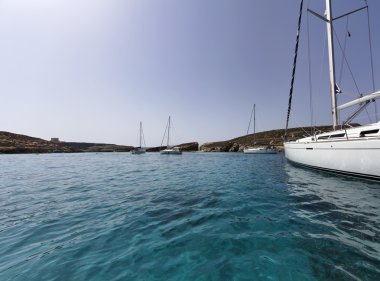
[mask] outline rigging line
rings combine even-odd
[[[369,43],[370,58],[371,66],[372,84],[373,89],[371,90],[375,91],[375,86],[374,71],[373,60],[372,43],[371,33],[370,24],[370,19],[368,5],[367,7],[367,15],[368,31],[369,37],[368,35]]]
[[[177,136],[176,132],[176,128],[174,127],[172,119],[171,120],[170,127],[172,132],[171,135],[171,142],[173,145],[173,140],[177,139],[178,142],[178,138],[173,139],[175,138],[172,137],[174,136],[172,135]],[[174,131],[174,135],[173,133]],[[171,146],[173,146],[172,144]]]
[[[311,134],[309,133],[311,132],[307,132],[304,128],[298,121],[295,117],[295,114],[294,116],[293,111],[291,111],[292,116],[294,119],[298,129],[299,127],[307,136],[311,136],[315,133]],[[314,128],[315,130],[315,127]]]
[[[323,46],[323,50],[322,57],[320,61],[321,62],[319,72],[319,80],[317,81],[322,81],[323,74],[325,73],[324,70],[324,65],[326,61],[327,45],[327,31],[325,28],[324,34],[323,38],[324,38]],[[317,95],[320,96],[322,95],[322,89],[321,91],[322,85],[322,83],[316,83],[318,84]],[[315,123],[317,123],[317,122],[315,119]],[[318,118],[314,118],[316,119]]]
[[[286,141],[289,121],[289,117],[290,115],[292,98],[294,82],[296,66],[298,50],[299,42],[299,38],[301,26],[302,13],[303,7],[303,0],[301,0],[300,5],[299,15],[297,32],[296,41],[295,52],[294,56],[293,67],[291,83],[289,96],[288,107],[287,118],[286,122],[285,137],[284,135]]]
[[[174,141],[173,135],[176,136],[176,129],[173,124],[173,122],[171,119],[171,126],[170,127],[172,132],[171,137],[171,142],[173,145],[173,139]],[[173,133],[174,131],[174,135]],[[178,139],[177,140],[178,142]]]
[[[350,37],[350,34],[348,30],[348,24],[349,16],[347,16],[346,19],[346,29],[343,48],[343,52],[345,55],[347,41],[347,37]],[[343,56],[341,62],[340,66],[339,81],[338,85],[342,84],[341,83],[343,71],[344,61]]]
[[[139,141],[140,137],[139,131],[137,131],[138,133],[136,135],[135,144],[139,145]]]
[[[309,13],[307,13],[307,36],[308,54],[308,64],[309,78],[309,101],[310,119],[310,125],[313,129],[313,95],[312,88],[311,61],[310,41],[310,37],[309,20]],[[309,3],[311,2],[308,2],[308,9],[309,7]]]
[[[164,134],[164,135],[162,139],[161,145],[160,146],[162,147],[164,139],[165,139],[166,134],[168,127],[169,123],[168,121],[165,129]]]
[[[358,87],[357,83],[355,79],[352,71],[349,64],[347,59],[344,53],[338,37],[335,29],[333,28],[334,33],[336,38],[336,42],[338,42],[338,44],[342,53],[342,55],[349,71],[351,75],[351,79],[352,78],[358,93],[360,96],[360,91]]]
[[[247,131],[246,135],[248,135],[250,127],[252,117],[255,106],[256,105],[254,105],[251,111],[250,119],[249,122]]]
[[[372,41],[370,23],[370,17],[368,5],[367,0],[365,0],[366,6],[367,4],[367,10],[366,8],[367,14],[368,33],[369,46],[370,56],[371,71],[372,81],[372,89],[374,93],[376,87],[375,86],[374,71],[373,60]],[[376,121],[378,121],[377,106],[376,99],[374,103],[375,107],[375,111]]]

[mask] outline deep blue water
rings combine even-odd
[[[0,280],[108,280],[327,280],[380,280],[380,184],[329,175],[294,167],[288,164],[282,155],[247,155],[236,153],[185,153],[181,155],[160,155],[154,152],[136,156],[125,153],[0,155]]]

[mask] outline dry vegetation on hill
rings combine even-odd
[[[255,136],[251,134],[244,136],[225,141],[205,143],[199,148],[203,151],[208,152],[234,152],[243,151],[244,147],[254,146],[254,138],[257,146],[267,145],[270,144],[276,146],[280,151],[283,146],[284,129],[279,129],[275,130],[260,132],[256,133]],[[313,133],[315,130],[320,131],[326,131],[331,130],[331,126],[321,126],[317,127],[292,128],[288,130],[288,139],[297,139]]]
[[[63,152],[67,153],[74,152],[128,152],[134,147],[130,146],[124,146],[112,144],[85,143],[75,142],[54,142],[19,134],[15,134],[7,132],[0,131],[0,153],[52,153]],[[255,136],[251,134],[224,141],[204,143],[199,149],[206,152],[234,152],[243,151],[244,147],[254,146],[254,138],[256,146],[271,144],[275,146],[281,151],[283,144],[284,129],[274,130],[255,133]],[[331,126],[321,126],[317,127],[292,128],[288,130],[288,138],[295,139],[309,135],[316,131],[326,131],[331,130]],[[182,144],[176,145],[183,151],[198,151],[198,142],[191,143]],[[155,152],[167,147],[154,147],[146,149],[149,152]]]

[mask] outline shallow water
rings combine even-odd
[[[236,153],[185,153],[181,155],[162,155],[155,153],[132,155],[125,153],[88,153],[75,154],[0,155],[0,280],[380,280],[380,184],[325,174],[294,167],[288,164],[282,155],[248,155]]]

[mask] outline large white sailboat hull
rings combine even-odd
[[[331,105],[332,123],[333,131],[302,138],[293,142],[285,142],[284,146],[286,158],[294,163],[327,171],[349,175],[368,178],[376,180],[380,180],[380,122],[356,127],[349,124],[369,103],[380,97],[380,91],[365,95],[360,94],[360,97],[354,100],[338,106],[337,99],[337,95],[341,92],[337,83],[335,69],[336,69],[334,43],[334,37],[335,30],[333,24],[337,17],[333,18],[332,5],[332,0],[326,0],[325,16],[321,16],[314,12],[312,13],[325,21],[327,29],[327,43],[328,49]],[[302,3],[301,1],[299,20],[291,86],[287,119],[287,128],[291,109],[292,94],[298,48],[300,27],[302,11]],[[340,111],[351,106],[359,106],[351,110],[343,120],[339,120]],[[339,17],[340,18],[345,17],[362,9],[357,9]],[[342,124],[342,128],[338,130],[339,124]]]
[[[354,176],[363,177],[376,180],[380,180],[380,138],[369,139],[360,139],[328,141],[303,142],[300,140],[296,142],[288,142],[284,143],[285,155],[287,159],[294,163],[318,169]]]

